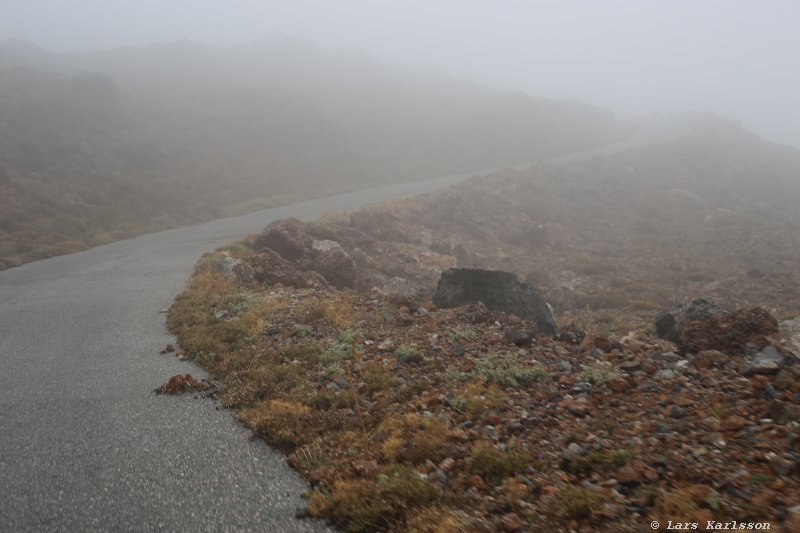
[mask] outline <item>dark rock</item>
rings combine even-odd
[[[522,330],[520,331],[510,331],[506,333],[507,339],[515,345],[519,347],[528,346],[532,343],[534,337],[532,331],[526,330]]]
[[[768,417],[780,424],[786,424],[790,422],[800,422],[800,405],[793,404],[785,401],[775,400],[770,405],[768,409]]]
[[[706,320],[727,313],[724,309],[704,299],[695,299],[697,300],[677,306],[667,311],[660,313],[656,319],[656,329],[658,337],[677,343],[680,341],[683,329],[693,321],[700,320]]]
[[[768,375],[772,375],[778,373],[782,362],[782,358],[776,349],[769,345],[756,354],[752,361],[749,363],[744,371],[744,376],[752,376],[757,374]]]
[[[306,235],[303,223],[295,217],[276,221],[271,224],[260,234],[256,238],[254,242],[254,250],[263,250],[268,248],[274,251],[287,260],[293,261],[301,258],[310,247],[311,243],[310,239]]]
[[[620,370],[630,373],[635,372],[642,369],[642,365],[641,361],[637,360],[632,360],[630,361],[625,361],[619,365]]]
[[[480,302],[489,309],[501,311],[534,321],[542,333],[553,337],[556,333],[555,321],[542,295],[535,289],[529,285],[519,282],[515,274],[509,272],[466,268],[453,268],[442,273],[432,300],[439,308],[452,308]]]
[[[668,417],[672,418],[676,418],[676,419],[685,417],[688,412],[687,408],[679,406],[674,406],[670,409]]]

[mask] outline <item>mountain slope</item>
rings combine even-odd
[[[342,190],[522,162],[603,145],[628,135],[632,128],[616,121],[610,113],[577,103],[546,100],[498,91],[437,73],[389,67],[358,51],[327,52],[303,42],[275,39],[246,45],[215,48],[184,42],[74,54],[51,54],[21,41],[8,41],[0,49],[0,268],[132,235]]]

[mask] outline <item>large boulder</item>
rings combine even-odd
[[[290,261],[295,261],[303,257],[311,245],[311,241],[306,234],[303,222],[294,218],[289,218],[276,221],[267,226],[263,232],[256,237],[253,245],[255,250],[271,249],[277,253],[282,257]]]
[[[766,310],[756,307],[737,310],[731,313],[713,317],[706,320],[696,320],[690,323],[682,330],[679,345],[683,352],[696,353],[706,350],[716,350],[734,356],[745,356],[748,350],[748,344],[759,350],[772,343],[779,335],[777,320]]]
[[[300,270],[273,250],[267,248],[254,254],[250,260],[254,280],[268,286],[279,284],[286,286],[299,288],[324,287],[328,286],[328,281],[316,272]]]
[[[676,343],[680,342],[682,331],[693,321],[703,321],[726,314],[726,310],[704,299],[696,299],[691,302],[679,305],[672,308],[659,314],[656,319],[656,330],[658,337]]]
[[[541,333],[553,337],[556,333],[556,323],[548,306],[540,293],[530,285],[520,282],[514,273],[509,272],[467,268],[452,268],[442,273],[433,298],[434,304],[441,308],[452,308],[480,302],[489,309],[506,312],[535,322]]]
[[[337,288],[342,288],[346,287],[351,288],[355,287],[358,276],[357,268],[353,259],[341,246],[338,242],[330,240],[315,240],[312,244],[312,252],[314,256],[310,266],[312,270],[322,275],[329,283]]]

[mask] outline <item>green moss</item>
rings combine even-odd
[[[402,345],[395,350],[395,356],[400,363],[405,364],[418,364],[426,361],[427,359],[423,352],[413,347],[405,345]]]
[[[513,356],[492,355],[477,361],[475,367],[475,374],[488,383],[494,383],[502,387],[513,387],[528,386],[549,376],[549,373],[540,365],[527,366],[521,363]]]

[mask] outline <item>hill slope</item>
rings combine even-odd
[[[610,113],[572,102],[552,101],[498,91],[437,73],[390,67],[356,51],[327,52],[303,42],[277,39],[219,49],[184,42],[75,54],[51,54],[22,41],[7,41],[0,49],[0,268],[136,234],[342,190],[534,160],[602,145],[626,136],[631,128],[616,121]]]
[[[305,223],[292,219],[274,222],[260,235],[204,256],[168,314],[168,325],[181,342],[178,354],[205,366],[224,383],[222,398],[261,437],[289,453],[288,461],[313,484],[308,511],[349,531],[583,531],[640,532],[650,522],[697,523],[700,529],[725,529],[708,522],[737,520],[737,527],[797,531],[800,526],[800,438],[800,297],[800,222],[795,209],[800,196],[800,153],[764,142],[724,120],[712,119],[695,133],[676,140],[582,160],[477,178],[425,196]],[[488,297],[477,303],[476,285],[513,295],[495,274],[471,271],[467,305],[443,310],[429,299],[442,272],[454,265],[514,270],[540,288],[552,304],[560,327],[553,338],[537,323],[503,312]],[[683,326],[674,343],[654,335],[653,320],[660,309],[704,296],[732,311]]]

